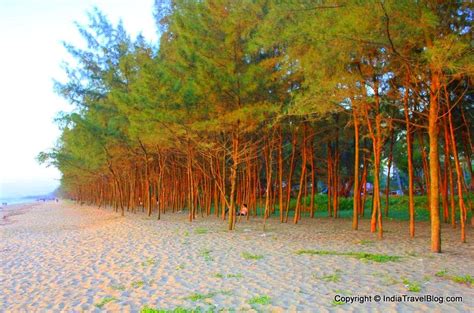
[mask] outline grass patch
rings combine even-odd
[[[208,229],[200,227],[199,227],[195,229],[194,232],[196,234],[206,234],[208,233]]]
[[[406,195],[402,196],[389,196],[389,202],[390,206],[388,220],[394,220],[409,221],[409,213],[407,209],[409,202],[409,197]],[[416,221],[429,221],[429,210],[426,210],[428,202],[428,197],[424,195],[414,197],[415,205],[415,211]],[[353,202],[353,197],[341,197],[339,200],[339,218],[352,218]],[[328,202],[328,198],[327,194],[318,194],[314,196],[313,202],[317,208],[327,207]],[[366,200],[364,209],[365,213],[363,219],[370,219],[372,208],[372,197],[368,196]],[[290,201],[290,209],[289,216],[294,216],[294,210],[296,206],[296,198],[292,197]],[[327,217],[327,211],[321,210],[317,210],[315,213],[315,217]],[[302,199],[302,202],[308,207],[311,202],[311,197],[307,196]],[[467,203],[469,197],[472,203],[474,199],[474,192],[464,196]],[[276,209],[273,213],[273,216],[279,216],[280,212],[277,204]],[[381,197],[381,204],[384,208],[386,203],[385,197]],[[262,216],[264,208],[259,208],[258,213]],[[306,217],[310,214],[306,212],[302,212],[302,217]],[[469,210],[468,215],[468,220],[470,219],[471,213]],[[459,217],[459,212],[456,212],[457,220]],[[458,197],[454,196],[457,202]]]
[[[340,289],[336,289],[332,292],[339,294],[346,295],[351,295],[351,292],[346,290]]]
[[[322,276],[321,279],[327,282],[339,282],[341,278],[341,275],[338,273],[334,273],[336,274],[330,274]]]
[[[207,261],[213,261],[213,259],[211,255],[209,254],[213,251],[209,249],[205,249],[201,251],[201,256],[203,256],[206,262]]]
[[[242,255],[243,258],[247,260],[259,260],[264,258],[264,256],[263,255],[253,254],[247,252],[243,252]]]
[[[106,304],[110,302],[118,300],[114,297],[106,297],[104,298],[99,302],[94,305],[98,308],[103,308]]]
[[[370,240],[361,240],[356,244],[363,245],[371,245],[375,243],[374,241]]]
[[[466,275],[462,276],[454,276],[450,277],[452,281],[458,283],[471,285],[474,284],[474,277],[473,277],[469,275]]]
[[[382,254],[376,254],[361,252],[342,252],[323,250],[300,250],[296,251],[296,255],[331,255],[348,256],[356,258],[365,261],[365,260],[370,261],[382,263],[389,262],[395,262],[400,260],[402,258],[399,256],[388,255]]]
[[[382,254],[375,254],[359,252],[351,252],[344,255],[346,255],[354,257],[360,260],[366,260],[381,263],[392,262],[396,262],[400,260],[402,258],[399,256],[388,255]]]
[[[218,273],[214,275],[214,277],[223,279],[224,278],[242,278],[243,276],[243,275],[239,273],[235,274],[229,274],[225,275],[221,273]]]
[[[155,264],[156,264],[156,260],[155,260],[152,258],[148,258],[143,262],[140,264],[144,267],[151,266]]]
[[[195,293],[185,299],[188,299],[195,302],[207,299],[214,297],[217,293],[213,292],[211,293],[205,294]]]
[[[213,312],[213,310],[209,310],[205,311],[199,307],[194,309],[191,309],[180,307],[171,310],[163,309],[157,309],[149,308],[147,305],[140,310],[140,313],[196,313]]]
[[[236,273],[238,274],[227,274],[227,278],[241,278],[244,276],[240,273]]]
[[[463,275],[448,275],[448,270],[446,269],[442,269],[444,270],[439,271],[436,273],[435,274],[436,277],[445,278],[457,283],[469,285],[474,285],[474,277],[467,275],[461,276]]]
[[[123,291],[127,288],[123,285],[112,285],[111,288],[115,290],[122,291]]]
[[[271,298],[268,296],[265,295],[261,296],[256,296],[252,298],[247,302],[252,305],[258,304],[261,305],[267,305],[271,303]]]
[[[341,255],[341,253],[335,251],[319,250],[300,250],[296,251],[297,256],[298,255]]]
[[[419,283],[415,281],[411,281],[405,278],[403,280],[403,284],[404,284],[408,291],[415,292],[419,292],[421,291],[421,287],[420,283]]]
[[[313,275],[314,278],[322,280],[326,282],[339,282],[341,279],[341,270],[337,269],[333,274],[327,274],[323,276],[319,277],[315,275]]]
[[[144,286],[145,284],[145,282],[143,281],[134,281],[136,282],[132,282],[131,285],[134,288],[139,288]]]
[[[442,269],[444,270],[439,271],[436,273],[435,274],[436,277],[443,277],[447,276],[448,272],[448,270],[446,269]]]
[[[340,301],[332,300],[331,305],[334,306],[344,305],[345,303],[342,301]]]

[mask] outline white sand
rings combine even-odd
[[[315,219],[303,219],[300,225],[287,224],[281,225],[275,220],[269,220],[266,234],[262,233],[260,219],[237,223],[237,231],[230,233],[226,231],[226,223],[213,217],[201,218],[190,224],[185,214],[165,214],[160,222],[139,213],[123,218],[109,210],[80,206],[67,202],[57,204],[52,202],[19,207],[33,207],[9,218],[10,222],[0,226],[0,312],[65,311],[71,312],[92,311],[138,311],[146,306],[163,309],[186,308],[213,308],[217,311],[310,312],[345,311],[384,312],[397,311],[440,312],[471,311],[474,306],[474,287],[454,282],[448,277],[436,277],[435,273],[447,268],[449,275],[473,275],[474,250],[471,238],[467,244],[459,243],[459,231],[443,225],[443,254],[429,253],[429,228],[427,223],[417,223],[417,238],[409,241],[407,222],[385,222],[386,234],[382,242],[369,232],[368,220],[361,221],[361,231],[353,232],[349,220]],[[336,294],[345,295],[408,295],[463,296],[463,302],[453,303],[373,303],[335,305],[333,301]],[[399,262],[377,263],[339,255],[296,255],[296,250],[305,249],[380,253],[403,256]],[[421,283],[421,292],[409,292],[402,282],[403,278]],[[270,298],[270,304],[249,304],[251,298],[265,295]],[[241,255],[245,252],[264,256],[259,260],[247,260]],[[209,296],[204,299],[190,299],[196,293]],[[100,308],[96,306],[109,297],[114,298]],[[5,211],[0,211],[1,218]]]

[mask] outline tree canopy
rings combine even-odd
[[[420,210],[428,212],[432,227],[431,249],[441,252],[440,221],[461,226],[461,241],[466,241],[466,224],[472,209],[469,195],[474,188],[472,173],[473,58],[472,31],[473,9],[468,3],[457,1],[401,1],[213,0],[156,0],[154,15],[160,35],[160,42],[148,42],[141,35],[132,39],[121,23],[113,25],[100,10],[91,11],[88,25],[77,25],[85,41],[85,48],[63,44],[77,62],[65,66],[67,80],[56,82],[55,89],[74,106],[73,112],[57,116],[62,133],[55,148],[39,154],[39,160],[57,166],[62,173],[61,189],[64,195],[80,201],[112,206],[123,213],[145,208],[148,214],[188,209],[190,222],[199,214],[213,214],[228,221],[230,230],[234,228],[237,204],[248,204],[251,215],[267,218],[277,214],[284,223],[291,214],[295,224],[304,216],[314,217],[323,207],[314,203],[318,193],[324,193],[327,215],[338,219],[344,210],[351,210],[354,230],[367,209],[371,219],[371,231],[383,236],[383,216],[389,215],[389,195],[408,194],[409,235],[415,236],[415,220]],[[427,195],[427,207],[414,207],[416,195]],[[341,199],[352,197],[352,207],[343,207]]]

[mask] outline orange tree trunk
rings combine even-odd
[[[359,160],[359,130],[358,119],[355,106],[353,109],[354,133],[354,174],[354,186],[353,191],[354,189],[353,198],[353,215],[352,228],[357,231],[358,228],[358,218],[360,202],[359,178],[359,165],[360,161]]]
[[[430,191],[429,196],[430,206],[431,228],[431,250],[438,253],[441,252],[441,236],[439,206],[439,195],[438,150],[438,112],[439,108],[438,99],[438,93],[440,89],[439,76],[436,72],[433,72],[431,77],[430,96],[430,103],[428,121],[429,147],[430,148],[429,153],[429,189]]]

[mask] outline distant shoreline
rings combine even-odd
[[[29,201],[31,202],[19,203],[14,203],[10,205],[4,206],[0,206],[0,226],[2,226],[14,223],[15,221],[10,219],[10,217],[18,215],[21,215],[33,208],[35,201]]]
[[[0,208],[8,207],[13,205],[24,204],[34,203],[43,202],[43,197],[47,201],[52,201],[56,198],[49,196],[27,196],[25,197],[20,197],[4,198],[0,198]],[[7,206],[3,205],[3,203],[7,203]]]

